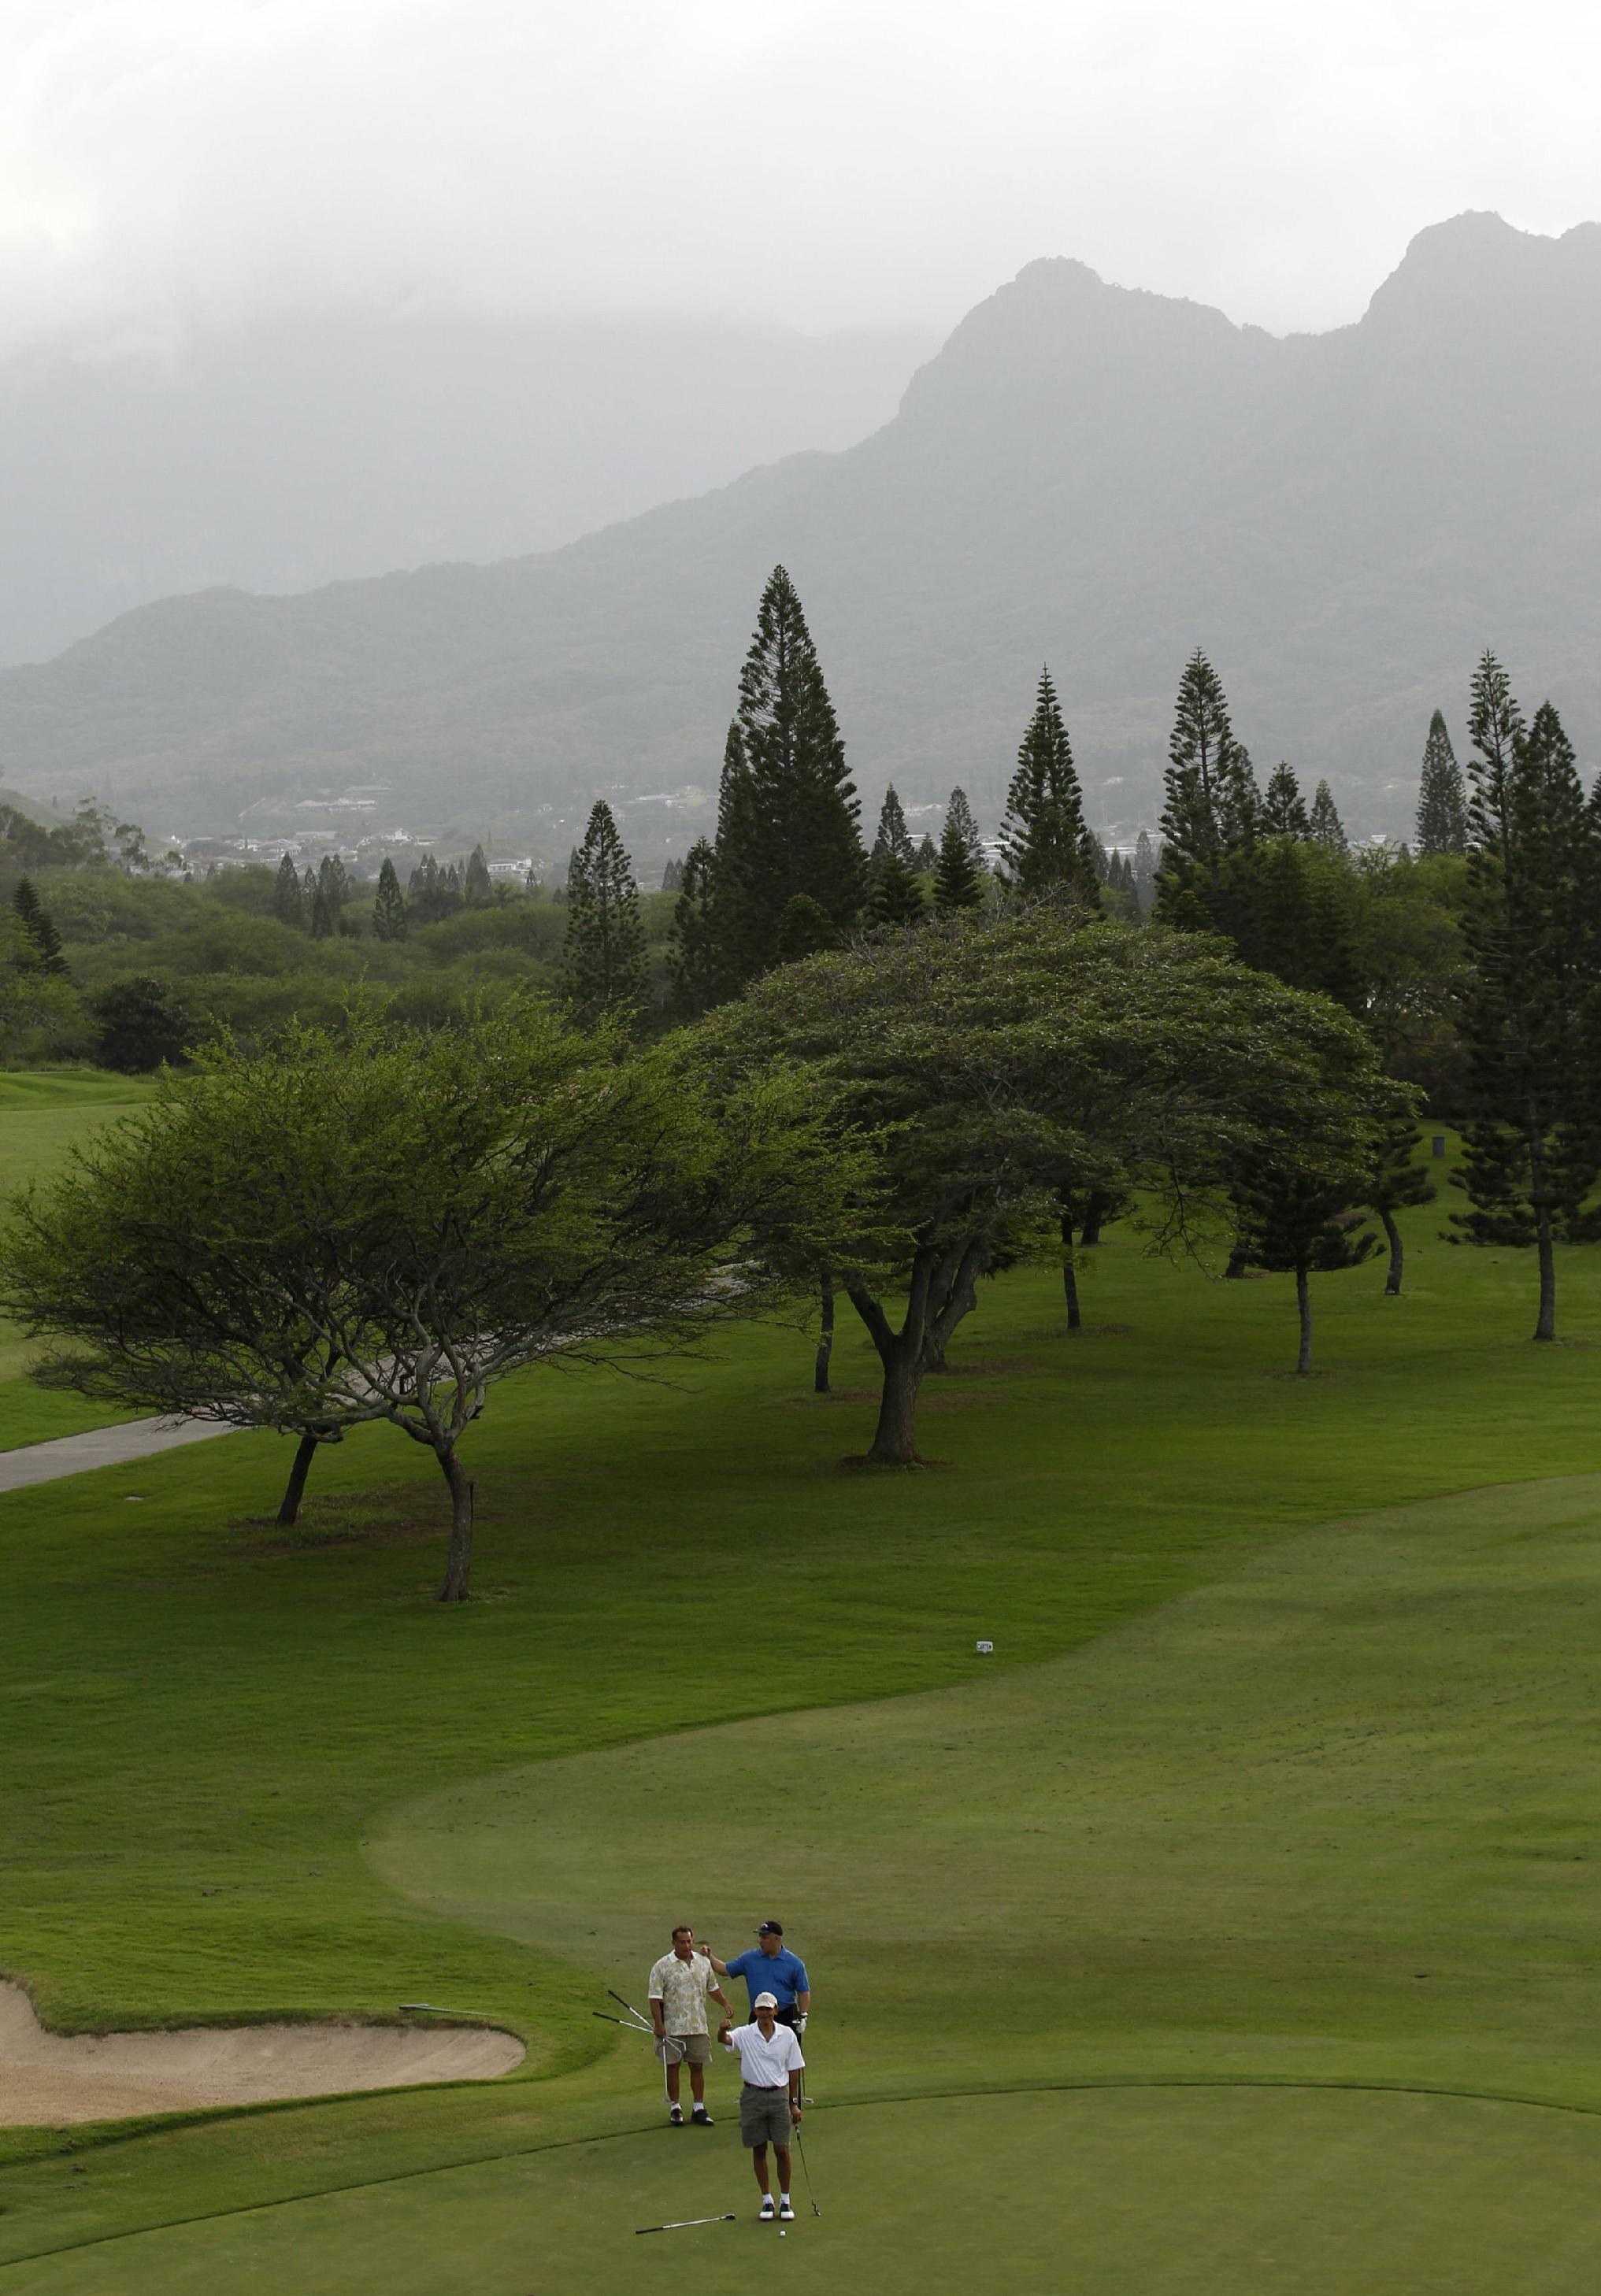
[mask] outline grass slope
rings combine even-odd
[[[813,2218],[802,2187],[786,2242],[751,2220],[753,2189],[727,2130],[569,2145],[528,2161],[485,2164],[57,2257],[29,2265],[28,2296],[222,2296],[222,2292],[290,2289],[307,2296],[636,2296],[690,2285],[706,2296],[742,2296],[773,2281],[809,2296],[873,2290],[888,2296],[962,2296],[989,2287],[1016,2296],[1348,2296],[1355,2289],[1450,2292],[1450,2296],[1571,2296],[1591,2286],[1601,2218],[1601,2122],[1482,2101],[1342,2093],[1119,2090],[817,2113],[805,2141],[822,2214]],[[739,2219],[640,2241],[636,2227],[733,2208]]]
[[[433,1606],[442,1497],[398,1439],[378,1432],[327,1457],[308,1541],[283,1550],[259,1524],[284,1462],[271,1439],[243,1438],[0,1502],[13,1570],[1,1843],[0,1964],[28,1977],[45,2013],[69,2024],[392,2008],[402,1998],[454,1999],[509,2019],[531,2038],[529,2072],[505,2083],[213,2120],[14,2167],[0,2177],[0,2257],[501,2153],[513,2215],[539,2185],[530,2147],[650,2126],[649,2077],[587,2013],[614,1971],[637,1977],[693,1882],[695,1919],[750,1920],[736,1831],[752,1826],[764,1876],[792,1831],[806,1851],[781,1893],[826,1946],[825,2103],[897,2080],[964,2087],[1073,2050],[1103,2076],[1260,2064],[1326,2076],[1432,2063],[1589,2093],[1589,2061],[1553,2037],[1578,2007],[1588,1933],[1570,1893],[1526,1992],[1503,1999],[1540,1892],[1474,1878],[1473,1955],[1445,1918],[1450,1855],[1421,1857],[1430,1987],[1399,1973],[1419,1934],[1408,1908],[1408,1825],[1464,1826],[1462,1777],[1497,1747],[1521,1686],[1486,1656],[1504,1630],[1523,1656],[1560,1628],[1573,1702],[1538,1702],[1491,1782],[1482,1859],[1511,1877],[1588,1785],[1589,1660],[1569,1594],[1587,1575],[1587,1493],[1488,1502],[1461,1610],[1449,1578],[1453,1525],[1342,1529],[1354,1577],[1327,1577],[1320,1539],[1301,1540],[1300,1652],[1276,1624],[1272,1549],[1296,1530],[1454,1489],[1601,1467],[1590,1347],[1530,1348],[1527,1263],[1433,1245],[1424,1210],[1409,1298],[1383,1301],[1375,1269],[1318,1283],[1325,1378],[1284,1378],[1294,1333],[1285,1283],[1211,1286],[1110,1242],[1088,1282],[1095,1332],[1068,1342],[1049,1278],[1014,1276],[988,1291],[964,1353],[974,1375],[932,1386],[924,1442],[952,1472],[864,1479],[836,1465],[862,1444],[867,1406],[809,1402],[804,1346],[783,1332],[750,1332],[672,1388],[537,1375],[497,1395],[472,1442],[483,1503],[479,1603],[455,1615]],[[592,1888],[520,1864],[515,1827],[440,1828],[527,1803],[529,1765],[600,1756],[613,1814],[637,1811],[636,1769],[681,1796],[695,1870],[620,1868],[597,1839]],[[1477,1623],[1452,1741],[1435,1743],[1392,1827],[1393,1870],[1371,1901],[1326,1889],[1351,1841],[1346,1786],[1373,1787],[1381,1817],[1409,1773],[1392,1677],[1459,1616]],[[974,1943],[973,1985],[932,2037],[913,1999],[929,1982],[920,1950],[879,1956],[925,1805]],[[1097,1801],[1080,1765],[1050,1774],[1051,1856],[1029,1836],[1025,1781],[1057,1723],[1012,1706],[1073,1652],[1059,1696],[1116,1784]],[[1275,1749],[1274,1685],[1293,1690],[1319,1647],[1336,1659],[1382,1619],[1370,1676],[1344,1685],[1321,1775],[1310,1707]],[[726,1766],[675,1731],[932,1692],[973,1704],[948,1743],[884,1707],[733,1733]],[[1039,1991],[1039,1965],[1010,1958],[1031,1923],[1067,1997],[1042,2049],[1018,2004]],[[1601,1335],[1601,1266],[1564,1254],[1564,1327],[1580,1341]],[[837,1763],[811,1802],[782,1771],[796,1754]],[[554,1847],[572,1870],[571,1802],[554,1774]],[[1242,1620],[1260,1644],[1267,1675],[1225,1660]],[[866,1379],[854,1338],[836,1352],[841,1382]],[[83,2287],[120,2284],[82,2250]],[[530,1925],[517,1898],[528,1886],[551,1915]],[[885,1747],[899,1750],[902,1791],[885,1788]],[[368,2236],[400,2254],[381,2205]]]
[[[0,1072],[0,1201],[22,1185],[57,1169],[70,1145],[144,1102],[151,1088],[145,1080],[82,1068],[46,1068]],[[30,1349],[12,1324],[0,1317],[0,1451],[115,1423],[121,1415],[70,1395],[46,1394],[28,1382],[24,1369]]]

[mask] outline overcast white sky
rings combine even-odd
[[[608,313],[656,310],[759,317],[815,330],[905,320],[946,324],[1036,255],[1076,254],[1116,282],[1195,297],[1280,332],[1354,318],[1416,228],[1468,207],[1494,208],[1522,228],[1551,233],[1601,213],[1601,9],[1550,0],[10,0],[0,24],[0,346],[161,342],[190,325],[289,304],[396,303]]]

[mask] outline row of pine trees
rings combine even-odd
[[[891,789],[868,851],[836,718],[794,586],[781,567],[767,584],[725,750],[716,839],[697,843],[684,863],[669,952],[671,1003],[683,1017],[706,1011],[774,966],[836,945],[855,929],[915,925],[925,914],[974,907],[989,881],[1019,896],[1068,898],[1088,910],[1150,907],[1161,923],[1227,935],[1244,960],[1300,986],[1342,996],[1338,932],[1323,899],[1332,860],[1347,855],[1348,839],[1326,782],[1307,800],[1284,762],[1260,785],[1214,668],[1199,650],[1183,668],[1164,780],[1160,851],[1110,860],[1088,824],[1067,728],[1048,671],[1043,674],[1007,797],[997,873],[989,872],[966,796],[953,791],[931,873]],[[1466,778],[1437,710],[1425,742],[1413,854],[1458,871],[1460,925],[1470,960],[1457,1016],[1465,1051],[1464,1164],[1455,1178],[1472,1207],[1449,1220],[1454,1241],[1535,1248],[1541,1274],[1537,1338],[1555,1336],[1555,1242],[1601,1235],[1601,782],[1588,798],[1558,713],[1548,701],[1526,723],[1502,667],[1487,652],[1472,679]],[[587,1014],[645,1002],[645,943],[631,870],[608,808],[598,805],[570,874],[568,994]],[[1394,1142],[1383,1216],[1397,1256],[1393,1211],[1433,1193],[1414,1165],[1410,1127]]]

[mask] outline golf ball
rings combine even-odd
[[[780,2238],[786,2237],[787,2234],[786,2228],[780,2228]]]

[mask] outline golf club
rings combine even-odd
[[[399,2013],[408,2014],[424,2013],[485,2021],[489,2021],[489,2013],[459,2010],[421,2002],[398,2005]]]
[[[796,2121],[793,2131],[796,2146],[799,2151],[806,2180],[809,2197],[814,2218],[820,2218],[820,2210],[816,2200],[804,2149],[803,2140],[800,2123]]]
[[[603,2021],[608,2021],[623,2030],[632,2030],[650,2035],[653,2038],[653,2029],[631,2019],[616,2017],[607,2013],[595,2011],[591,2015]]]
[[[636,2235],[686,2228],[706,2224],[737,2221],[734,2212],[727,2213],[694,2219],[679,2220],[651,2226],[636,2228]]]

